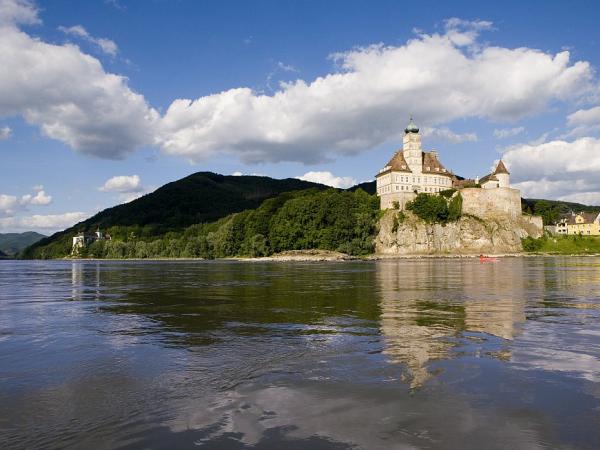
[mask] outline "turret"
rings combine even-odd
[[[502,160],[500,160],[497,165],[495,170],[493,174],[498,180],[498,188],[506,188],[510,187],[509,175],[511,175],[507,169]]]
[[[404,157],[411,170],[416,173],[420,173],[422,169],[422,159],[421,136],[419,133],[419,129],[415,124],[411,115],[409,123],[405,129],[405,134],[403,140],[403,151]]]

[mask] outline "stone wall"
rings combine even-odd
[[[516,218],[522,216],[520,190],[509,188],[484,189],[478,188],[465,188],[460,191],[463,198],[462,213],[472,215],[486,219],[488,218],[505,217]]]
[[[406,203],[415,199],[416,194],[409,192],[390,192],[392,193],[380,194],[380,209],[393,209],[394,207],[393,203],[397,201],[401,210],[405,208]]]

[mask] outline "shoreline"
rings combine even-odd
[[[69,257],[50,259],[56,261],[191,261],[225,261],[248,262],[314,262],[373,261],[415,259],[478,259],[480,254],[407,254],[403,255],[387,254],[373,254],[361,256],[356,256],[335,252],[308,250],[310,251],[295,251],[261,257],[231,257],[210,259],[202,258],[179,258],[175,257],[153,258],[73,258]],[[600,257],[600,253],[586,254],[529,253],[500,253],[496,254],[486,253],[484,257],[499,258],[509,258],[554,257],[560,256],[567,257]],[[45,261],[41,259],[26,260],[22,259],[1,259],[0,261]]]

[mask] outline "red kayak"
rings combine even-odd
[[[481,255],[479,259],[480,259],[480,262],[494,262],[498,261],[498,258],[494,257],[488,257]]]

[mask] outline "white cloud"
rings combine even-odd
[[[25,0],[0,0],[0,27],[8,26],[12,27],[17,24],[27,24],[31,25],[40,23],[38,16],[38,11],[33,1]]]
[[[37,191],[35,195],[28,194],[21,197],[21,204],[26,205],[30,204],[33,205],[46,205],[50,204],[52,200],[52,196],[47,195],[43,189]]]
[[[498,138],[499,139],[503,139],[513,137],[518,135],[524,132],[525,128],[522,126],[519,127],[499,129],[494,129],[493,133],[494,137]]]
[[[425,127],[422,131],[423,137],[430,137],[435,138],[446,141],[451,143],[456,144],[464,142],[473,142],[477,141],[477,135],[474,133],[467,133],[459,134],[454,132],[446,127],[439,128]]]
[[[299,72],[297,68],[296,69],[293,65],[282,63],[284,62],[278,61],[277,63],[277,67],[283,71],[286,72]]]
[[[556,199],[580,202],[590,204],[600,204],[600,139],[585,137],[571,141],[557,140],[534,145],[519,145],[512,147],[504,153],[503,159],[511,169],[511,182],[523,191],[524,195],[528,197]]]
[[[297,178],[301,180],[313,182],[344,189],[356,185],[357,183],[356,179],[349,177],[339,177],[334,175],[328,171],[309,171],[303,175],[295,178]]]
[[[578,137],[595,132],[600,131],[600,105],[589,109],[581,109],[567,116],[567,125],[573,129],[567,134],[567,137],[573,136]]]
[[[118,52],[118,48],[117,44],[113,41],[109,39],[103,38],[97,38],[89,34],[87,30],[83,26],[79,25],[69,27],[59,26],[58,29],[64,33],[68,35],[76,36],[82,39],[95,45],[103,52],[111,56],[115,56]]]
[[[272,95],[258,94],[245,86],[195,99],[175,99],[162,119],[144,98],[127,87],[127,78],[106,72],[97,59],[83,53],[77,46],[49,44],[18,29],[18,24],[40,23],[35,6],[26,0],[0,0],[0,61],[0,116],[23,116],[29,123],[40,126],[46,136],[59,140],[81,153],[109,159],[123,158],[139,147],[153,143],[167,153],[198,161],[217,155],[230,155],[248,163],[290,161],[315,163],[359,153],[398,136],[411,112],[422,127],[437,127],[455,120],[473,117],[495,120],[513,120],[541,111],[553,102],[575,100],[598,92],[590,63],[583,61],[572,63],[568,51],[552,54],[524,47],[512,49],[489,45],[479,39],[479,33],[492,28],[491,22],[447,19],[443,33],[421,34],[399,46],[374,45],[331,55],[338,71],[311,80],[282,83]],[[64,30],[83,38],[96,40],[81,25]],[[453,136],[449,129],[446,135],[451,139],[474,139],[471,134]],[[277,63],[278,70],[291,71],[293,67]],[[105,42],[105,52],[118,51]]]
[[[12,132],[11,128],[7,126],[3,126],[5,127],[0,127],[0,140],[4,140],[9,138],[11,136]]]
[[[132,193],[138,193],[144,190],[144,187],[142,186],[140,177],[137,175],[132,175],[130,176],[115,176],[107,180],[102,187],[98,189],[104,192]]]
[[[25,210],[28,205],[49,205],[52,201],[52,196],[46,194],[41,185],[34,187],[35,195],[29,194],[24,195],[19,198],[18,196],[4,194],[0,194],[0,217],[12,217],[20,211]],[[41,189],[35,189],[39,187]]]
[[[107,180],[102,187],[99,188],[100,191],[118,193],[118,199],[119,203],[127,203],[136,199],[154,190],[156,188],[143,185],[139,176],[137,175],[133,175],[129,176],[115,176]]]
[[[134,92],[128,87],[126,78],[106,72],[98,60],[81,52],[78,47],[71,44],[61,45],[48,44],[19,30],[15,23],[36,23],[37,12],[31,3],[17,0],[3,0],[0,9],[0,61],[0,116],[23,116],[30,124],[39,125],[46,136],[63,142],[79,152],[99,157],[113,159],[122,158],[140,146],[151,143],[153,138],[153,123],[158,117],[157,112],[148,106],[143,96]]]
[[[16,210],[20,205],[17,197],[12,195],[0,194],[0,216],[11,216],[15,214]]]
[[[302,80],[281,84],[279,90],[272,95],[257,94],[250,89],[242,87],[195,99],[180,99],[173,101],[161,122],[161,131],[157,140],[166,153],[182,156],[193,161],[199,161],[217,154],[232,154],[247,163],[289,161],[314,163],[360,152],[398,136],[405,120],[412,112],[421,126],[434,127],[460,118],[481,117],[496,120],[513,120],[542,111],[552,102],[571,100],[587,94],[597,88],[593,79],[593,71],[588,62],[571,63],[569,52],[550,54],[530,48],[507,48],[485,45],[478,41],[478,33],[491,27],[490,22],[471,22],[452,19],[447,22],[444,34],[421,35],[401,46],[375,45],[333,55],[332,59],[338,64],[339,71],[307,82]]]
[[[52,232],[67,228],[89,217],[89,214],[82,212],[68,212],[63,214],[41,215],[32,215],[28,216],[0,218],[0,230],[13,232],[30,231]]]

